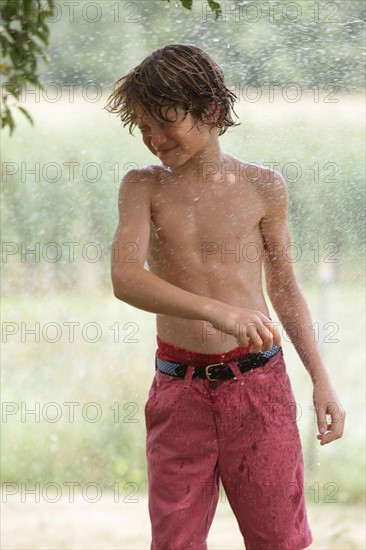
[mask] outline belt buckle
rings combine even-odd
[[[219,366],[224,365],[226,364],[222,362],[220,363],[216,363],[205,366],[205,371],[206,377],[209,381],[213,381],[220,380],[220,378],[211,378],[210,374],[208,371],[209,368],[215,366]]]

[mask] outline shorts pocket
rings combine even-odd
[[[286,364],[282,356],[281,356],[273,367],[272,373],[275,384],[273,389],[275,393],[277,402],[282,404],[284,411],[284,415],[287,423],[296,423],[301,416],[301,410],[296,402],[289,377],[286,368]]]
[[[147,409],[148,410],[154,399],[158,389],[158,372],[156,369],[148,394],[147,400],[145,404],[145,416],[146,414]]]
[[[173,399],[177,391],[181,390],[184,379],[177,378],[163,373],[157,369],[156,369],[144,408],[146,426],[148,430],[151,426],[153,418],[159,415],[159,402],[163,401],[164,409],[168,409],[169,402]]]

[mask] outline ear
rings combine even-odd
[[[213,104],[210,104],[206,111],[206,113],[204,117],[203,118],[204,123],[208,125],[215,125],[217,122],[220,116],[220,110],[218,106],[212,103]]]

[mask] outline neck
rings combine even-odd
[[[192,157],[183,165],[173,170],[174,173],[178,176],[192,177],[199,181],[204,181],[211,177],[215,174],[220,173],[221,163],[225,161],[226,155],[221,149],[218,139],[217,139],[206,148],[202,150],[196,155]]]

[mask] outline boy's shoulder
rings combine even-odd
[[[264,208],[265,212],[271,212],[274,216],[283,214],[287,210],[288,206],[289,197],[287,184],[282,174],[269,166],[262,165],[257,163],[236,159],[240,164],[240,170],[241,176],[240,181],[244,183],[246,196],[253,192]]]
[[[145,165],[147,166],[137,167],[133,168],[126,173],[121,182],[128,181],[146,181],[146,182],[155,180],[160,177],[164,172],[165,174],[170,171],[162,165]]]
[[[246,161],[229,155],[229,166],[233,163],[239,165],[240,169],[235,166],[235,171],[240,174],[243,179],[254,187],[256,191],[265,193],[272,192],[276,190],[279,192],[286,190],[287,186],[286,182],[281,173],[268,166],[263,165],[253,162]]]
[[[135,189],[144,189],[146,190],[151,187],[151,185],[157,181],[161,172],[160,167],[156,165],[147,165],[149,166],[137,167],[131,169],[124,175],[120,184],[120,190]]]
[[[129,170],[125,175],[122,181],[135,179],[140,178],[146,179],[146,180],[157,177],[160,170],[158,165],[148,165],[140,167],[136,165],[136,167]]]

